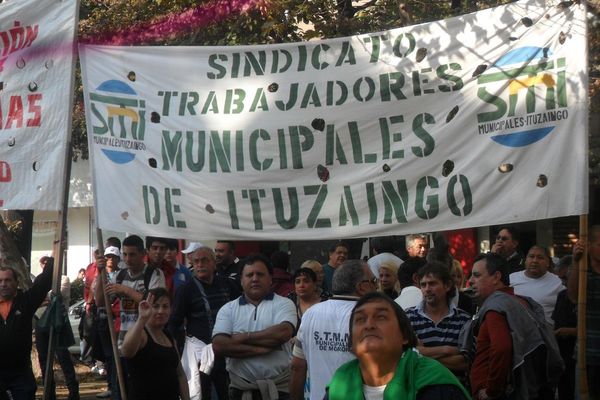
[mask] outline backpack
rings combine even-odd
[[[149,286],[153,273],[159,274],[158,270],[154,267],[148,265],[145,269],[143,279],[145,289],[145,293],[149,290]],[[116,278],[116,283],[118,284],[122,284],[122,283],[125,278],[127,273],[127,269],[122,269],[117,273]]]

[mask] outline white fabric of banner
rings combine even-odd
[[[74,33],[76,22],[77,0],[20,0],[0,3],[0,209],[60,210],[63,196],[65,162],[71,114],[71,79],[73,71]]]
[[[88,132],[98,224],[104,229],[192,239],[282,240],[376,236],[472,227],[581,214],[587,212],[587,55],[584,5],[528,0],[427,24],[344,38],[274,45],[219,47],[124,47],[89,45],[80,46]]]

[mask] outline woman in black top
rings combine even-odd
[[[130,377],[129,384],[129,400],[189,400],[189,393],[186,378],[181,366],[175,342],[165,329],[171,313],[171,304],[169,294],[165,288],[157,288],[149,291],[147,300],[143,300],[139,305],[139,315],[134,327],[129,330],[124,339],[121,350],[123,356],[128,359],[127,364]]]

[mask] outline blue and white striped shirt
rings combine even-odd
[[[417,336],[425,347],[448,346],[458,346],[458,340],[460,331],[467,321],[471,319],[470,315],[461,309],[456,308],[451,302],[448,315],[436,324],[426,315],[423,300],[419,305],[407,309],[406,313]]]

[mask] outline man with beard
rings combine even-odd
[[[231,241],[220,240],[216,243],[214,252],[215,256],[218,276],[229,278],[235,281],[239,284],[240,280],[240,267],[238,263],[238,260],[235,254],[235,243]]]
[[[432,262],[427,264],[418,271],[418,275],[423,299],[416,307],[409,308],[406,312],[413,328],[420,342],[417,347],[420,353],[428,357],[436,359],[457,375],[463,375],[468,367],[467,363],[458,346],[459,334],[462,328],[470,319],[469,314],[455,306],[451,300],[455,293],[449,270],[442,264],[438,262]]]

